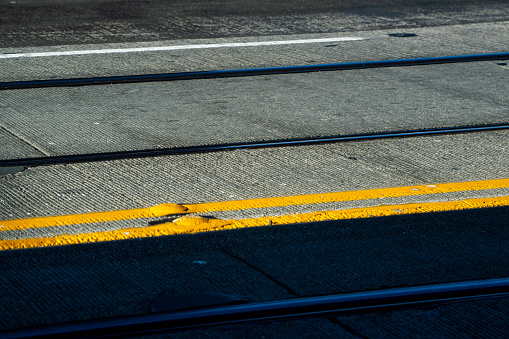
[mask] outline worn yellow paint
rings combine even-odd
[[[483,190],[509,187],[509,179],[491,180],[412,186],[386,188],[352,191],[267,198],[195,204],[162,204],[148,208],[102,212],[60,216],[21,219],[0,221],[0,231],[14,230],[88,223],[95,223],[118,220],[126,220],[189,213],[204,213],[216,211],[225,211],[309,204],[332,202],[364,200],[382,198],[390,198],[407,196],[457,192],[464,191]]]
[[[158,217],[173,214],[178,214],[187,213],[187,208],[177,204],[162,204],[147,208],[101,212],[97,212],[81,214],[33,218],[9,220],[5,221],[0,221],[0,231],[15,230],[21,230],[31,228],[36,228],[56,226],[69,225],[88,223],[95,223],[119,220],[126,220],[144,218]]]
[[[203,213],[215,211],[224,211],[286,206],[332,202],[364,200],[382,198],[391,198],[407,196],[457,192],[464,191],[484,190],[509,187],[509,179],[498,179],[496,180],[474,181],[468,182],[448,183],[386,188],[316,194],[302,195],[244,200],[206,203],[191,205],[184,205],[188,210],[189,213]]]
[[[325,211],[301,214],[236,220],[209,219],[198,216],[185,216],[166,223],[142,228],[132,228],[110,231],[71,235],[65,235],[53,237],[15,240],[0,240],[0,250],[17,249],[63,245],[97,242],[180,234],[243,228],[272,225],[279,225],[330,220],[351,219],[422,213],[450,211],[503,206],[509,206],[509,196],[503,197],[468,199],[457,201],[392,205],[385,205],[373,207]]]
[[[197,217],[192,219],[190,218],[179,223],[169,222],[152,226],[140,228],[131,228],[109,231],[79,234],[75,235],[63,235],[52,237],[23,239],[17,240],[0,240],[0,250],[33,248],[88,243],[129,239],[134,238],[143,238],[186,233],[194,233],[202,231],[208,231],[219,230],[230,224],[233,221],[214,219],[209,219]]]
[[[322,211],[302,214],[291,215],[287,215],[276,217],[264,217],[253,219],[246,219],[240,220],[242,227],[251,227],[263,225],[278,225],[331,220],[352,219],[411,214],[452,211],[492,207],[509,206],[509,196],[504,197],[468,199],[456,201],[421,203],[417,203],[394,205],[386,205],[371,207],[337,210]],[[236,222],[232,224],[236,227]]]

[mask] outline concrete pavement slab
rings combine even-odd
[[[378,313],[372,313],[348,316],[338,318],[342,325],[354,330],[354,338],[431,338],[476,338],[480,337],[503,338],[508,329],[506,319],[504,315],[508,305],[506,299],[498,299],[446,305],[437,307]],[[321,327],[326,331],[321,331],[309,323],[303,328],[302,323],[286,322],[251,326],[247,325],[212,328],[205,330],[194,330],[181,333],[152,336],[147,338],[216,337],[227,337],[232,336],[250,338],[287,336],[292,337],[313,338],[318,336],[326,338],[349,337],[345,334],[338,334],[330,329]],[[257,327],[268,328],[273,327],[269,333],[260,333]]]
[[[481,337],[492,338],[504,338],[509,329],[506,311],[509,305],[507,298],[492,300],[487,300],[447,305],[434,308],[428,308],[382,313],[378,313],[340,317],[341,321],[351,326],[364,329],[363,334],[369,338],[405,338],[409,337],[418,338],[477,338]]]
[[[509,178],[506,141],[508,137],[508,131],[492,131],[466,134],[366,141],[351,143],[222,152],[112,161],[69,165],[45,166],[27,169],[23,172],[1,177],[1,220],[20,218],[93,212],[122,209],[143,208],[164,203],[193,203],[234,200],[333,192],[424,184]]]
[[[149,207],[161,204],[191,204],[259,198],[265,198],[334,192],[349,192],[355,198],[358,190],[415,185],[434,187],[440,183],[508,178],[506,149],[501,146],[508,136],[506,131],[457,135],[369,141],[345,144],[337,144],[186,155],[143,159],[123,160],[62,166],[47,166],[27,169],[23,172],[2,176],[2,220],[22,219]],[[425,204],[509,196],[507,185],[475,188],[477,184],[470,188],[466,187],[426,194],[384,195],[333,201],[310,201],[289,206],[277,205],[265,207],[257,206],[235,209],[206,210],[198,215],[226,220],[236,220],[250,218],[268,218],[275,221],[281,216],[332,210],[362,209],[413,203]],[[21,239],[66,236],[82,237],[82,242],[88,242],[89,235],[97,238],[101,232],[136,232],[175,219],[178,215],[152,215],[126,218],[96,219],[84,215],[84,221],[58,222],[49,226],[33,227],[24,226],[20,228],[2,225],[0,237],[5,242]],[[392,210],[402,212],[408,208],[402,205]],[[392,159],[390,163],[382,162],[383,157]]]
[[[23,251],[1,252],[1,284],[6,287],[2,293],[3,305],[0,309],[2,315],[0,325],[2,329],[33,326],[61,322],[146,313],[152,300],[158,295],[191,292],[215,292],[247,297],[254,301],[285,299],[293,296],[263,275],[219,250],[200,241],[190,247],[189,239],[185,237],[154,241],[134,240],[133,242],[81,247],[82,248],[63,247],[31,252]]]
[[[104,202],[108,201],[114,205],[126,208],[136,202],[142,204],[144,203],[133,196],[127,197],[125,193],[125,187],[118,187],[108,184],[108,180],[98,180],[94,174],[83,172],[72,167],[56,167],[38,168],[35,172],[30,168],[22,172],[1,176],[2,187],[0,198],[4,212],[4,218],[25,218],[35,215],[41,216],[45,215],[73,213],[73,211],[91,212],[105,207]],[[104,201],[98,204],[97,196],[104,197]]]
[[[352,333],[342,327],[343,324],[339,325],[327,319],[310,319],[312,320],[291,321],[231,326],[226,326],[206,329],[154,335],[139,337],[143,339],[158,339],[169,338],[173,339],[186,338],[261,338],[283,337],[316,338],[317,336],[321,338],[360,338],[356,333]]]
[[[267,36],[225,37],[212,39],[168,40],[164,41],[110,44],[91,44],[33,47],[8,47],[0,48],[0,78],[1,82],[52,79],[180,72],[269,67],[409,58],[436,57],[440,56],[507,52],[509,21],[496,22],[384,30],[286,35],[271,34]],[[314,40],[338,38],[337,42],[318,42]],[[307,40],[308,43],[293,44],[297,40]],[[362,39],[354,41],[340,41],[347,38]],[[257,46],[241,46],[249,43],[262,44]],[[406,33],[408,37],[397,37],[398,33]],[[283,42],[288,44],[269,45],[275,42]],[[166,50],[153,51],[154,48],[166,48]]]
[[[507,252],[508,230],[503,220],[507,217],[508,207],[500,208],[363,219],[358,219],[300,224],[296,227],[286,226],[265,227],[226,232],[214,232],[199,234],[210,242],[271,276],[296,295],[307,296],[358,291],[400,286],[409,286],[428,283],[495,278],[507,276]]]
[[[285,225],[32,249],[0,251],[1,329],[148,312],[149,301],[163,293],[212,291],[232,294],[259,301],[400,286],[508,276],[508,207],[467,210]],[[7,91],[0,91],[0,159],[269,139],[472,124],[507,122],[507,65],[503,60],[492,62],[196,81]],[[10,30],[0,38],[0,81],[173,72],[438,56],[457,54],[507,52],[507,5],[499,3],[453,7],[449,2],[439,10],[380,10],[373,12],[285,14],[262,16],[189,16],[172,22],[153,20],[164,33],[139,26],[131,19],[114,17],[115,10],[106,22],[74,26],[77,30],[51,25],[33,30],[33,24]],[[509,178],[507,130],[489,132],[211,153],[37,167],[0,172],[0,220],[150,207],[161,203],[200,203],[416,185]],[[302,336],[359,337],[502,337],[507,331],[507,300],[501,299],[415,310],[237,327],[178,334],[174,337]],[[282,215],[332,209],[450,201],[507,196],[507,186],[499,188],[309,204],[210,213],[213,218],[229,218]],[[0,240],[71,234],[96,237],[99,230],[141,228],[171,218],[165,216],[6,231],[0,226]],[[149,48],[309,39],[354,36],[364,40],[293,44],[154,50]],[[147,51],[96,54],[85,52],[115,48],[141,48]],[[187,35],[190,26],[209,35]],[[43,55],[80,50],[80,55]],[[186,36],[193,40],[170,40]],[[10,1],[1,7],[18,5]],[[83,41],[90,45],[72,46]],[[194,39],[216,36],[220,39]]]
[[[254,301],[282,299],[292,297],[441,282],[506,277],[508,231],[503,220],[507,219],[508,208],[499,208],[383,218],[302,224],[293,227],[281,226],[125,241],[109,243],[78,245],[20,251],[4,251],[0,253],[2,270],[3,298],[8,301],[1,317],[2,329],[99,317],[144,313],[152,299],[160,293],[170,293],[212,291],[244,296]],[[482,325],[491,326],[479,332],[500,334],[503,328],[492,327],[507,317],[504,301],[488,301],[456,306],[407,311],[359,316],[339,317],[333,324],[321,321],[285,323],[280,325],[226,329],[230,333],[272,333],[286,327],[291,334],[300,331],[324,331],[337,335],[349,329],[366,337],[381,337],[392,334],[398,337],[414,332],[420,335],[446,335],[456,328],[475,328]],[[484,317],[479,317],[479,312],[488,312]],[[216,334],[226,330],[211,330]],[[443,314],[444,318],[437,319],[437,314]],[[451,326],[447,321],[457,322]],[[188,332],[181,335],[194,335]]]
[[[5,114],[1,119],[4,126],[29,142],[42,152],[52,155],[78,154],[201,145],[322,136],[500,123],[508,123],[508,100],[505,88],[509,72],[495,62],[470,63],[296,74],[170,82],[91,86],[86,87],[29,89],[2,92],[1,101]]]
[[[504,316],[507,305],[507,299],[497,299],[447,305],[436,307],[387,312],[371,313],[341,317],[337,320],[344,326],[348,326],[353,331],[356,338],[431,338],[476,338],[480,337],[497,338],[504,338],[508,330],[507,322]],[[226,337],[230,335],[250,338],[259,337],[259,332],[253,329],[254,326],[245,325],[214,328],[203,330],[186,331],[181,334],[171,334],[149,337],[154,338],[207,337],[219,334]],[[271,333],[264,333],[264,337],[277,337],[287,335],[294,338],[293,330],[300,331],[305,329],[293,322],[263,324],[266,326],[275,326]],[[318,330],[310,324],[305,324],[310,331],[297,332],[295,336],[306,338],[323,337],[338,337],[336,333],[328,329],[324,332]],[[341,338],[349,336],[341,334]]]
[[[439,281],[454,281],[507,276],[507,243],[509,236],[505,221],[509,209],[497,209],[479,210],[361,220],[302,224],[297,228],[285,226],[253,229],[225,234],[211,233],[200,235],[272,277],[288,290],[298,295],[312,295],[431,283]],[[507,329],[507,298],[431,308],[406,310],[394,312],[364,314],[338,318],[341,322],[370,338],[437,337],[451,337],[466,338],[484,336],[502,338]]]

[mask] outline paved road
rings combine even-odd
[[[464,280],[507,277],[508,130],[487,132],[198,154],[11,169],[0,171],[0,241],[1,329],[143,313],[157,295],[187,292],[223,292],[259,301]],[[207,80],[0,91],[0,155],[2,159],[337,134],[509,122],[506,88],[509,72],[505,60],[488,62]],[[303,3],[291,8],[273,2],[256,9],[250,4],[207,2],[207,10],[193,2],[137,2],[136,16],[126,10],[133,2],[60,1],[24,2],[1,1],[1,29],[10,31],[0,39],[0,72],[2,81],[171,72],[422,57],[462,54],[506,52],[509,25],[506,2],[419,2],[397,7],[393,2],[359,3],[313,2],[313,10]],[[277,337],[281,336],[374,338],[397,337],[502,337],[508,329],[507,298],[422,309],[186,332],[170,337]],[[199,208],[204,227],[173,220]],[[172,5],[172,17],[181,19],[177,30],[161,24],[169,13],[158,7]],[[143,231],[175,235],[100,242],[94,241],[130,238]],[[42,11],[50,9],[54,15],[65,12],[69,22],[56,22]],[[170,203],[175,212],[157,214],[153,206]],[[264,42],[306,40],[298,44],[271,45]],[[22,20],[18,15],[23,9],[32,8]],[[182,235],[212,228],[223,230]],[[214,29],[205,29],[215,19]],[[250,46],[230,44],[265,43]],[[325,38],[339,41],[315,42]],[[149,24],[147,17],[158,14]]]
[[[495,62],[487,62],[384,69],[220,79],[83,87],[3,91],[3,109],[10,113],[3,118],[4,132],[22,137],[44,155],[64,155],[203,145],[366,133],[505,123],[509,122],[507,108],[509,103],[505,86],[509,72]],[[33,150],[28,153],[16,152],[16,157],[26,157],[34,154]],[[14,155],[5,153],[0,158],[9,158]]]
[[[139,1],[135,0],[112,1],[98,0],[1,0],[0,5],[0,47],[15,47],[118,42],[153,41],[172,39],[238,37],[282,34],[287,35],[309,33],[331,33],[347,31],[433,26],[466,23],[503,21],[507,18],[508,5],[506,0],[486,0],[481,2],[469,0],[398,1],[392,0],[333,1],[329,0],[309,1],[278,1],[270,0],[256,1],[210,1],[196,0],[176,1],[154,0]]]

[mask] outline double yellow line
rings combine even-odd
[[[197,215],[217,211],[227,211],[333,202],[352,201],[457,192],[485,190],[509,187],[509,179],[492,180],[399,187],[294,196],[193,204],[162,204],[147,208],[58,216],[0,221],[0,250],[51,246],[156,236],[270,225],[287,224],[328,220],[333,220],[443,211],[502,206],[509,206],[509,197],[481,198],[442,202],[407,204],[326,211],[292,215],[233,220],[208,219]],[[20,231],[32,228],[44,228],[58,226],[160,217],[165,216],[181,216],[175,220],[154,226],[72,235],[63,235],[52,237],[12,240],[1,240],[2,231]]]

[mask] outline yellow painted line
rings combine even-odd
[[[235,220],[208,219],[197,216],[185,216],[163,224],[142,228],[132,228],[110,231],[71,235],[65,235],[53,237],[15,240],[0,240],[0,250],[6,250],[53,246],[97,242],[180,234],[186,234],[211,231],[273,225],[280,225],[331,220],[364,218],[422,213],[452,211],[492,207],[509,206],[509,196],[503,197],[468,199],[457,201],[392,205],[340,210],[323,211],[303,214]]]
[[[313,204],[331,202],[351,201],[364,200],[383,198],[392,198],[408,196],[458,192],[463,191],[471,191],[492,189],[509,187],[509,179],[490,180],[452,183],[434,184],[374,189],[316,194],[269,198],[206,203],[191,205],[184,205],[188,210],[189,213],[203,213],[217,211],[223,211],[240,210],[258,208],[277,207],[295,205]]]
[[[382,198],[393,198],[397,197],[468,191],[484,190],[509,187],[509,179],[490,180],[410,186],[351,191],[318,194],[300,195],[284,197],[264,198],[232,201],[195,204],[163,204],[141,209],[122,210],[70,215],[33,218],[0,221],[0,231],[15,230],[21,230],[25,229],[101,222],[156,217],[179,214],[194,213],[204,213],[216,211],[222,211],[243,210],[247,209],[275,207],[333,202],[364,200]]]
[[[147,208],[125,210],[121,210],[102,212],[96,212],[83,214],[56,216],[33,218],[0,221],[0,231],[17,230],[21,230],[31,228],[37,228],[78,224],[89,223],[95,223],[120,220],[127,220],[143,218],[159,217],[167,215],[187,213],[187,208],[176,204],[162,204]]]

